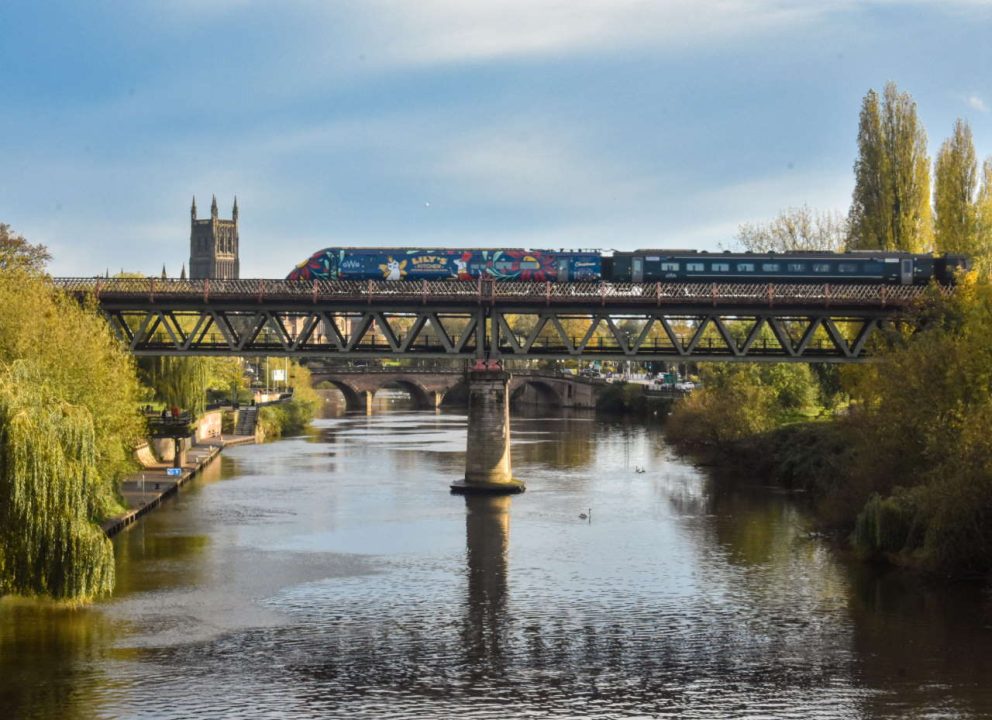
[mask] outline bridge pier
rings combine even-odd
[[[525,488],[523,482],[512,478],[510,452],[509,385],[510,375],[500,370],[476,370],[470,372],[468,378],[468,423],[465,478],[452,484],[451,492],[468,493],[508,494],[522,492]]]
[[[436,410],[441,407],[444,395],[445,394],[441,392],[435,391],[432,393],[433,409]]]
[[[363,391],[359,394],[362,400],[362,405],[366,415],[373,415],[373,407],[374,393],[371,391]]]

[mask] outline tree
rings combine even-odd
[[[110,592],[114,583],[113,547],[101,528],[89,520],[99,511],[99,484],[93,416],[86,407],[74,405],[61,398],[58,390],[50,386],[46,373],[34,363],[18,361],[0,371],[0,593],[43,594],[58,599],[85,600]]]
[[[858,131],[858,157],[855,162],[855,184],[849,216],[849,232],[848,245],[849,249],[874,249],[919,252],[930,248],[932,244],[932,221],[930,207],[930,181],[925,132],[917,117],[915,103],[908,93],[900,93],[894,83],[887,83],[881,103],[875,90],[869,90],[863,101]]]
[[[807,205],[797,208],[790,208],[782,212],[770,222],[765,224],[740,224],[735,240],[746,250],[758,253],[819,250],[830,251],[839,251],[843,249],[847,233],[846,221],[837,213],[811,210]]]
[[[951,137],[942,144],[935,165],[935,195],[934,200],[935,222],[935,249],[940,252],[961,253],[971,255],[975,253],[977,238],[977,208],[975,202],[975,193],[977,185],[977,164],[971,129],[967,123],[958,118]]]
[[[0,223],[0,271],[19,269],[31,272],[39,273],[44,272],[46,264],[52,258],[46,246],[39,244],[32,244],[23,237],[12,230],[9,225]]]
[[[84,600],[110,591],[113,583],[113,556],[111,546],[96,521],[121,511],[116,481],[134,466],[133,449],[145,433],[145,424],[137,408],[141,393],[132,358],[92,303],[82,304],[57,290],[33,265],[19,262],[0,267],[0,594],[11,592]]]
[[[992,157],[985,160],[982,166],[981,180],[976,201],[976,239],[973,258],[977,270],[987,277],[992,271]]]
[[[147,386],[153,389],[156,398],[168,406],[174,406],[188,411],[194,416],[200,416],[206,408],[206,393],[209,380],[211,358],[156,356],[141,358],[138,364],[141,377]]]

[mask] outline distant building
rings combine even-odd
[[[231,220],[219,219],[216,197],[212,199],[210,219],[198,220],[195,196],[191,208],[191,225],[189,275],[190,279],[239,279],[239,261],[238,252],[239,246],[238,223],[239,211],[236,197],[234,201]]]

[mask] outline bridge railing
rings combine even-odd
[[[376,280],[294,281],[276,279],[192,280],[150,278],[67,278],[53,278],[55,285],[68,292],[77,294],[92,293],[99,299],[155,301],[169,299],[187,301],[227,301],[355,302],[371,304],[377,302],[487,304],[640,306],[704,305],[723,306],[837,306],[896,307],[909,305],[929,291],[927,287],[872,284],[679,283],[541,282],[467,281],[423,281],[401,282]]]

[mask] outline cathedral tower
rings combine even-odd
[[[239,247],[238,224],[239,211],[236,197],[233,207],[231,220],[219,219],[216,197],[213,196],[210,219],[198,220],[195,196],[191,208],[191,225],[189,275],[190,279],[214,278],[219,279],[239,279]]]

